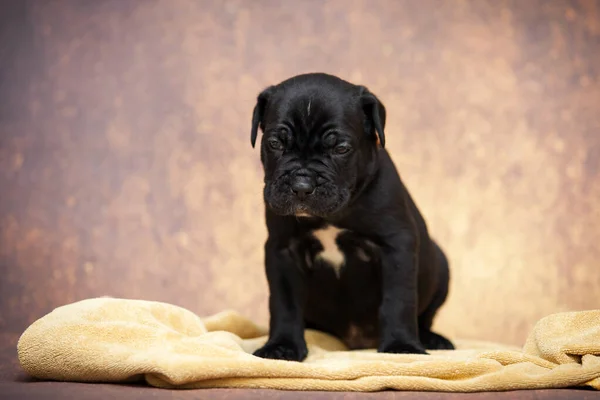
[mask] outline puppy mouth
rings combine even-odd
[[[269,208],[277,214],[284,216],[316,216],[320,213],[310,207],[307,203],[297,200],[291,202],[287,202],[287,205],[283,205],[275,203],[271,201],[266,201]]]
[[[302,203],[297,203],[293,208],[293,214],[298,217],[307,217],[314,216],[310,211],[309,207],[306,204]]]
[[[294,212],[297,213],[309,212],[309,208],[306,204],[302,203],[297,203],[294,207]]]
[[[333,186],[325,187],[317,187],[314,193],[302,199],[290,193],[292,192],[288,185],[267,184],[265,188],[265,196],[266,204],[270,210],[276,214],[283,216],[310,217],[328,218],[334,215],[343,209],[349,200],[350,194],[349,190]]]

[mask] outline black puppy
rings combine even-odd
[[[433,317],[447,297],[449,278],[448,263],[441,249],[430,239],[425,222],[402,182],[391,159],[384,147],[385,107],[366,87],[355,85],[331,75],[316,73],[300,75],[265,89],[258,97],[252,119],[251,142],[254,147],[259,128],[263,131],[261,158],[265,175],[264,195],[268,236],[265,246],[266,273],[269,286],[270,335],[267,343],[254,354],[264,358],[302,361],[307,355],[304,328],[317,329],[340,337],[351,349],[376,348],[381,352],[426,354],[426,349],[453,349],[452,342],[431,331]]]

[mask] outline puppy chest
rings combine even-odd
[[[364,263],[368,263],[372,261],[374,257],[373,251],[375,250],[374,245],[368,241],[360,238],[352,232],[347,230],[341,229],[331,225],[312,231],[312,237],[317,241],[318,245],[314,254],[314,260],[324,262],[333,269],[338,279],[343,268],[350,264],[357,262]]]

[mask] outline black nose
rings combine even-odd
[[[307,196],[313,193],[315,189],[314,185],[307,179],[296,179],[294,183],[293,183],[291,187],[293,192],[301,199],[303,199]]]

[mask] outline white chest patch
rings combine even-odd
[[[317,254],[316,258],[324,260],[332,266],[337,276],[339,277],[341,268],[345,261],[344,255],[337,245],[336,238],[345,231],[332,226],[327,226],[325,228],[313,231],[313,236],[321,243],[323,250]]]

